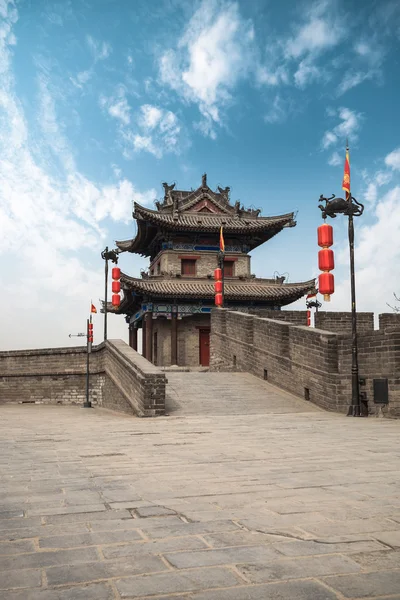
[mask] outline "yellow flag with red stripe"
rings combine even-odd
[[[221,225],[220,232],[220,250],[221,252],[225,252],[225,245],[223,233],[223,228]]]
[[[342,189],[346,192],[346,199],[349,199],[350,193],[350,164],[349,153],[349,149],[347,146],[346,150],[346,154],[344,168],[344,173],[342,185]]]

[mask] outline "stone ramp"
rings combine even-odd
[[[296,397],[248,373],[190,372],[168,372],[167,377],[168,381],[166,393],[166,413],[177,415],[189,415],[193,414],[206,415],[241,415],[270,413],[275,414],[313,412],[322,410],[312,404]]]

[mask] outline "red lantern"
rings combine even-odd
[[[120,281],[113,281],[112,284],[112,292],[118,294],[120,292],[121,288]]]
[[[333,245],[333,230],[332,226],[324,222],[317,230],[318,234],[318,245],[323,248],[328,248]]]
[[[319,293],[324,294],[324,301],[330,301],[330,295],[334,293],[334,278],[333,274],[326,272],[319,274]]]
[[[114,280],[118,280],[120,279],[121,271],[119,267],[116,267],[112,268],[112,279]]]
[[[222,269],[220,268],[216,268],[214,272],[214,279],[217,281],[222,280]]]
[[[328,248],[324,248],[318,252],[318,262],[319,270],[326,272],[330,271],[334,269],[334,254],[332,250]]]
[[[217,293],[215,296],[215,305],[218,306],[222,306],[223,302],[223,298],[222,293]]]
[[[113,294],[112,297],[112,305],[116,307],[120,306],[120,298],[119,294]]]
[[[216,281],[214,285],[215,292],[218,293],[222,293],[223,285],[222,286],[222,281]]]

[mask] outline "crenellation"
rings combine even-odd
[[[0,404],[13,401],[26,402],[33,401],[48,404],[83,404],[86,399],[86,353],[84,348],[55,349],[50,354],[50,349],[34,351],[0,352]],[[90,399],[93,406],[98,406],[141,416],[165,414],[165,375],[121,341],[114,340],[93,348],[90,360]],[[70,360],[71,356],[79,357],[72,366]]]
[[[293,323],[246,314],[247,320],[236,312],[225,310],[214,310],[212,314],[211,357],[211,370],[228,371],[233,370],[249,372],[261,378],[267,377],[268,381],[303,398],[307,388],[310,401],[328,410],[347,412],[351,394],[351,364],[352,360],[351,335],[343,332],[342,325],[338,328],[340,333],[293,324],[301,322],[302,317],[292,316]],[[366,312],[364,319],[365,328],[358,335],[359,373],[367,381],[362,390],[366,392],[370,414],[381,412],[373,399],[373,378],[388,378],[389,390],[389,405],[382,408],[382,414],[389,417],[400,416],[400,379],[397,375],[400,371],[400,340],[399,315],[389,315],[387,320],[384,315],[380,316],[381,329],[376,331],[370,328],[373,318]],[[348,313],[335,313],[341,324],[348,322]],[[252,339],[249,335],[252,319],[254,334]]]

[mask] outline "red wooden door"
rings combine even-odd
[[[210,358],[210,329],[200,329],[199,334],[200,361],[201,366],[209,366]]]

